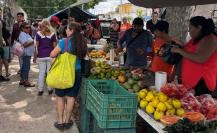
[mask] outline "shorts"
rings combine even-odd
[[[10,48],[7,46],[6,46],[2,48],[3,51],[0,50],[0,59],[9,60],[10,58]]]
[[[81,85],[81,70],[76,70],[75,77],[75,82],[73,87],[65,89],[60,89],[56,88],[55,90],[55,94],[59,97],[66,97],[64,96],[73,97],[77,97],[78,95],[79,89]]]

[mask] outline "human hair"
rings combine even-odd
[[[69,23],[67,28],[70,30],[73,30],[73,33],[71,38],[72,46],[72,54],[76,55],[77,56],[81,59],[85,57],[87,52],[87,45],[84,37],[81,33],[81,25],[79,23],[73,22],[71,22]]]
[[[47,19],[43,19],[41,23],[41,27],[42,26],[46,27],[46,32],[51,32],[52,27],[51,26],[50,21]]]
[[[68,20],[67,19],[63,19],[61,22],[62,23],[60,24],[64,26],[68,24]]]
[[[200,35],[196,38],[194,39],[193,44],[196,44],[197,43],[206,36],[212,34],[216,35],[217,36],[216,32],[215,31],[215,25],[212,19],[208,18],[210,19],[206,19],[205,17],[201,16],[197,16],[190,19],[190,24],[195,27],[198,28],[200,25],[201,27],[201,31]]]
[[[20,26],[20,31],[23,31],[25,27],[25,26],[30,25],[26,22],[22,22],[22,24]]]
[[[166,21],[161,21],[163,20],[159,21],[155,24],[154,28],[154,32],[156,30],[158,30],[167,34],[169,33],[169,23]]]
[[[19,12],[18,11],[17,16],[19,15],[24,16],[24,13],[23,12]]]
[[[138,17],[133,20],[133,25],[137,25],[141,26],[144,25],[144,22],[142,18]]]

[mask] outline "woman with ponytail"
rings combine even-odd
[[[51,53],[50,55],[53,59],[54,58],[59,54],[64,53],[64,46],[67,42],[68,46],[68,50],[70,54],[76,55],[77,59],[76,60],[75,71],[76,69],[75,76],[75,83],[73,87],[72,88],[60,89],[56,88],[55,90],[56,98],[56,102],[58,117],[58,121],[53,125],[58,129],[62,131],[62,130],[66,130],[73,126],[73,122],[70,120],[72,115],[73,108],[74,106],[76,96],[77,98],[79,87],[80,89],[81,77],[81,63],[80,59],[84,58],[86,55],[87,50],[87,46],[85,40],[83,36],[80,32],[81,32],[81,28],[80,24],[76,23],[73,22],[68,24],[66,32],[67,34],[67,38],[60,40],[58,44]],[[66,115],[64,117],[64,112],[65,108],[66,107]],[[64,100],[66,97],[66,102]],[[65,102],[66,104],[66,106],[65,106]]]
[[[207,19],[201,16],[197,16],[190,19],[189,31],[192,39],[186,44],[184,49],[176,48],[177,47],[172,48],[172,52],[181,54],[183,56],[182,69],[182,83],[187,87],[191,88],[195,90],[196,95],[209,94],[210,94],[214,91],[215,91],[216,86],[217,74],[217,35],[215,31],[215,27],[214,23],[212,19]]]

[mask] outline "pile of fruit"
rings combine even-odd
[[[138,99],[140,108],[145,110],[147,114],[153,114],[155,120],[159,120],[162,116],[166,115],[171,116],[175,115],[181,117],[184,115],[185,111],[182,107],[181,101],[177,99],[168,98],[164,93],[160,92],[158,92],[155,90],[148,91],[147,89],[142,89],[138,94]]]
[[[126,80],[125,73],[128,73],[129,71],[129,70],[118,68],[111,67],[111,66],[104,62],[100,61],[96,61],[95,65],[91,68],[91,74],[89,78],[92,79],[110,79],[117,80],[121,83],[125,82]]]
[[[89,53],[89,57],[94,58],[105,58],[106,57],[106,53],[102,50],[97,50],[99,51],[95,50],[93,50]]]

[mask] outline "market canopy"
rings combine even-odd
[[[148,8],[155,8],[168,7],[183,6],[201,5],[209,4],[213,4],[217,3],[217,0],[128,0],[132,3],[138,6],[140,6]]]
[[[65,18],[66,19],[70,16],[75,18],[77,22],[78,21],[82,21],[93,18],[96,18],[96,16],[92,14],[87,11],[80,9],[82,8],[76,7],[82,4],[86,3],[90,0],[81,0],[77,2],[64,9],[57,12],[51,15],[50,17],[52,16],[56,16],[61,20]]]

